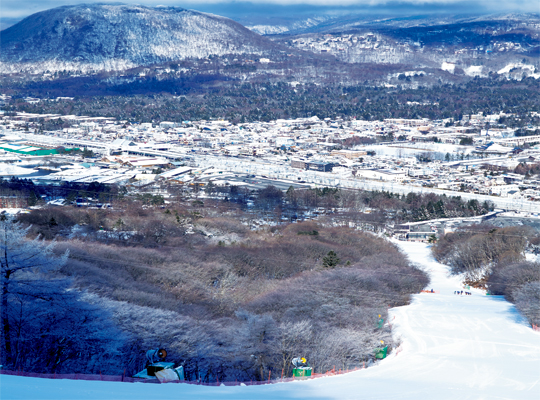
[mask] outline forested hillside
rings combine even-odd
[[[427,118],[434,119],[453,118],[460,121],[462,115],[482,112],[486,115],[499,112],[514,113],[520,116],[514,121],[509,117],[504,123],[510,126],[525,126],[532,122],[531,111],[540,111],[540,101],[537,95],[540,87],[539,80],[529,78],[519,82],[508,82],[495,79],[477,79],[464,85],[443,85],[430,88],[407,89],[364,86],[322,85],[310,84],[293,86],[286,83],[251,83],[239,84],[237,80],[220,82],[221,78],[213,75],[168,79],[162,75],[112,85],[92,78],[79,78],[56,82],[32,82],[21,85],[20,81],[4,82],[0,87],[9,94],[14,84],[17,88],[18,94],[3,108],[8,112],[54,113],[114,117],[123,120],[142,122],[177,121],[223,118],[235,123],[255,121],[269,121],[281,118],[303,118],[312,116],[349,119],[380,120],[387,118]],[[30,104],[23,99],[22,95],[41,96],[45,93],[61,96],[76,96],[71,100],[53,100]],[[58,119],[59,124],[66,123]]]
[[[373,358],[373,350],[382,340],[392,348],[393,344],[388,326],[379,322],[380,314],[386,323],[387,308],[407,304],[411,293],[417,293],[429,283],[426,275],[414,267],[398,249],[384,238],[348,228],[323,225],[309,222],[252,230],[241,222],[243,213],[236,205],[208,201],[190,204],[180,202],[162,206],[143,206],[143,202],[115,203],[113,210],[96,210],[67,207],[44,208],[18,217],[22,224],[30,226],[29,239],[39,234],[57,241],[55,254],[70,254],[55,276],[72,288],[62,304],[55,295],[37,302],[29,297],[11,298],[10,327],[22,327],[25,335],[12,335],[9,369],[48,372],[93,372],[133,374],[143,367],[145,350],[159,346],[168,349],[170,360],[185,365],[187,378],[209,381],[266,379],[270,370],[274,374],[289,373],[291,357],[304,355],[316,371],[359,366]],[[24,317],[30,309],[34,318],[30,320]]]
[[[216,55],[254,53],[261,54],[277,49],[275,44],[228,18],[175,7],[147,7],[139,5],[111,4],[83,4],[59,7],[33,14],[2,32],[2,53],[0,57],[0,69],[5,73],[28,71],[84,71],[119,70],[169,61],[177,61],[189,58],[203,58]]]

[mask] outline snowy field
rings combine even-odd
[[[355,149],[369,151],[375,151],[377,156],[388,156],[394,158],[406,158],[427,153],[435,160],[439,160],[444,161],[447,153],[451,154],[454,160],[455,156],[462,153],[465,155],[472,153],[475,147],[440,143],[414,143],[404,142],[400,144],[388,145],[379,145],[357,146]]]
[[[482,291],[472,289],[473,296],[459,296],[452,293],[461,288],[458,278],[448,276],[448,268],[434,261],[427,245],[415,243],[399,243],[403,250],[417,263],[431,275],[431,283],[428,289],[432,288],[441,294],[424,293],[413,296],[413,304],[389,310],[395,333],[402,341],[402,351],[391,355],[374,367],[343,375],[304,381],[257,386],[206,387],[183,384],[154,385],[138,383],[98,382],[42,379],[0,375],[0,396],[1,400],[16,399],[86,400],[93,399],[281,399],[401,399],[499,400],[540,399],[540,333],[534,332],[511,304],[497,296],[486,296]]]
[[[36,172],[39,170],[28,168],[22,167],[17,165],[5,163],[0,163],[0,176],[5,176],[9,177],[13,176],[28,175]]]

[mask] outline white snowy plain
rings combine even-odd
[[[209,387],[173,383],[158,385],[139,383],[57,380],[0,375],[0,396],[1,400],[16,399],[86,400],[95,399],[255,399],[259,400],[276,399],[412,399],[455,400],[540,399],[540,333],[534,332],[513,306],[501,297],[487,296],[480,290],[471,289],[472,296],[453,295],[454,291],[463,289],[458,278],[448,275],[448,267],[435,262],[427,245],[418,243],[398,243],[408,257],[431,275],[430,287],[441,293],[425,293],[414,295],[411,305],[390,309],[390,318],[395,336],[402,339],[402,352],[394,353],[373,367],[342,375],[311,380],[255,386]]]

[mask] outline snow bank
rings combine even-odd
[[[535,73],[535,66],[531,65],[519,63],[510,63],[503,68],[496,72],[501,75],[505,75],[508,77],[513,72],[519,70],[524,76],[528,76],[536,79],[540,78],[540,73]]]
[[[463,289],[458,278],[449,276],[449,268],[434,261],[427,245],[416,243],[398,243],[410,258],[431,275],[431,282],[428,288],[438,290],[440,294],[423,293],[414,296],[411,305],[390,309],[390,319],[396,336],[402,339],[401,352],[394,353],[374,367],[343,375],[304,381],[257,386],[209,387],[180,384],[155,385],[139,383],[76,381],[1,376],[1,399],[52,399],[56,400],[79,399],[147,399],[151,398],[226,399],[354,399],[360,398],[414,400],[425,398],[437,400],[494,399],[528,400],[537,399],[540,388],[540,335],[532,330],[511,304],[497,296],[487,296],[480,290],[471,289],[472,296],[453,295],[454,291]]]
[[[255,25],[251,26],[247,26],[245,27],[261,35],[276,34],[284,33],[289,31],[289,28],[285,26],[263,25]]]
[[[496,73],[501,74],[506,74],[510,72],[512,71],[510,70],[516,69],[529,70],[530,72],[534,72],[534,67],[535,66],[518,63],[519,64],[511,63],[509,64],[508,64],[503,68]]]
[[[25,168],[17,166],[12,164],[0,163],[0,176],[7,176],[26,175],[31,174],[38,171],[35,169]]]
[[[445,71],[449,72],[453,74],[455,70],[455,64],[446,62],[443,62],[441,66],[441,68],[444,72]]]
[[[482,71],[483,67],[481,66],[472,66],[465,68],[464,71],[467,76],[482,76]]]

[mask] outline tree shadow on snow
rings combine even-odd
[[[489,296],[489,301],[497,302],[506,303],[507,309],[502,312],[498,312],[498,314],[503,314],[507,316],[510,320],[518,324],[522,325],[529,326],[529,322],[519,311],[512,303],[508,302],[502,294],[497,296]]]

